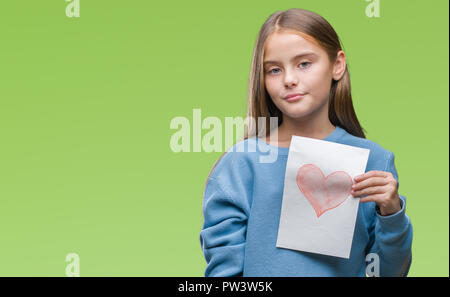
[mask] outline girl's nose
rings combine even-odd
[[[295,86],[298,84],[298,78],[295,73],[290,72],[286,72],[285,81],[285,83],[286,87],[290,87]]]
[[[285,84],[286,88],[291,88],[297,86],[298,82],[295,80],[286,80]]]

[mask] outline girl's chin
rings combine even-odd
[[[286,107],[281,110],[283,114],[285,114],[290,117],[294,118],[298,118],[303,117],[303,116],[308,114],[309,112],[309,110],[307,108],[303,107],[298,107],[300,106],[294,107],[288,107],[290,106]]]
[[[283,114],[290,118],[294,120],[297,119],[304,119],[312,116],[316,113],[315,110],[308,109],[304,109],[304,108],[302,109],[293,110],[291,109],[286,109],[282,111]]]

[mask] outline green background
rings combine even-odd
[[[175,116],[184,116],[192,122],[192,109],[201,107],[202,117],[245,117],[247,84],[254,43],[260,27],[271,13],[295,7],[313,10],[327,19],[339,34],[348,59],[354,104],[359,120],[367,132],[367,137],[395,153],[401,194],[407,197],[407,212],[413,224],[413,261],[409,276],[449,276],[448,163],[448,97],[448,1],[381,0],[381,18],[368,18],[365,14],[366,2],[362,0],[280,1],[127,1],[81,0],[81,18],[69,18],[65,15],[66,1],[0,1],[0,229],[0,276],[65,276],[66,254],[79,253],[81,276],[202,276],[206,265],[198,238],[203,219],[201,209],[204,184],[214,161],[223,153],[172,153],[169,144],[171,135],[170,122]]]

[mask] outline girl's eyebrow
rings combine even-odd
[[[308,51],[306,52],[305,52],[298,54],[292,58],[291,57],[291,61],[293,61],[304,56],[312,55],[313,56],[317,56],[314,52]],[[264,60],[263,65],[266,66],[270,64],[277,64],[280,62],[276,61],[265,61]]]

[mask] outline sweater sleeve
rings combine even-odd
[[[246,206],[242,199],[233,198],[225,189],[226,187],[216,179],[209,177],[204,193],[203,208],[204,223],[200,235],[200,241],[203,253],[207,263],[205,274],[206,277],[213,276],[227,277],[236,276],[242,276],[243,273],[247,220],[248,215],[246,210]]]
[[[378,255],[379,261],[379,276],[383,277],[386,276],[407,276],[412,260],[411,248],[413,235],[411,222],[405,212],[406,202],[406,197],[399,194],[401,202],[401,210],[395,214],[384,216],[375,211],[375,219],[372,226],[370,234],[370,243],[369,252]],[[385,171],[391,172],[397,181],[397,190],[399,187],[398,175],[394,162],[394,154],[390,151]]]

